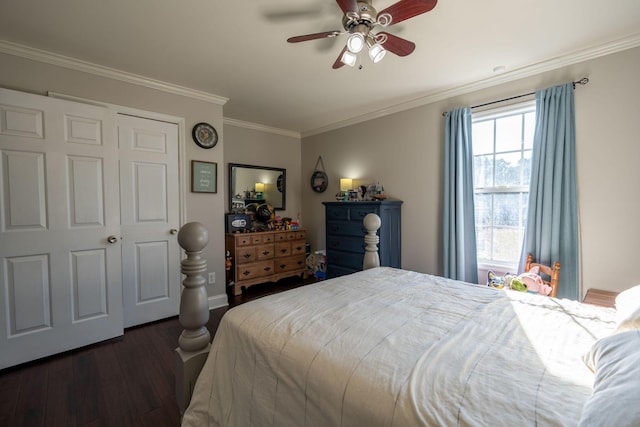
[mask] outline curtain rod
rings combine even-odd
[[[494,104],[512,100],[532,95],[535,95],[536,91],[524,94],[518,95],[511,97],[493,101],[477,105],[470,107],[472,109],[486,106]],[[589,81],[588,77],[584,77],[572,83],[574,90],[577,84],[586,85]],[[447,112],[442,112],[443,117],[446,116]]]

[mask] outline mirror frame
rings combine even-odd
[[[275,210],[286,210],[286,191],[287,187],[286,180],[286,169],[282,168],[271,167],[234,163],[228,163],[228,211],[232,213],[232,201],[236,192],[234,190],[235,182],[233,178],[233,172],[235,168],[258,169],[263,170],[280,172],[280,173],[284,180],[284,184],[282,193],[282,207],[277,207],[272,204]]]

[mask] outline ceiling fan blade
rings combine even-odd
[[[391,15],[392,19],[388,26],[393,25],[405,20],[427,12],[433,9],[437,5],[437,0],[401,0],[378,13],[378,16],[386,13]]]
[[[340,35],[342,33],[339,31],[328,31],[324,32],[305,35],[291,37],[286,41],[290,43],[295,43],[324,38],[333,37]]]
[[[359,9],[356,0],[336,0],[336,1],[341,9],[345,15],[349,12],[359,12]]]
[[[341,60],[342,58],[342,56],[347,49],[347,47],[345,46],[340,53],[338,57],[334,63],[332,67],[333,69],[337,69],[345,65]]]
[[[406,56],[410,54],[414,51],[416,46],[415,43],[386,32],[381,32],[377,34],[386,36],[386,41],[382,45],[386,50],[399,56]]]

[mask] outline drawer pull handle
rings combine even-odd
[[[298,265],[302,265],[304,263],[302,261],[298,261],[297,263]]]
[[[244,258],[248,258],[247,259],[251,257],[251,254],[247,253],[248,254],[244,254]]]
[[[262,254],[266,256],[267,255],[271,252],[267,251],[263,251]]]
[[[301,246],[297,246],[295,249],[298,251],[302,250],[302,247]]]
[[[269,267],[265,267],[264,270],[265,271],[267,272],[271,270],[271,268]]]
[[[282,250],[280,250],[282,254],[283,252],[283,254],[287,252],[287,249],[281,249]]]
[[[250,273],[251,272],[246,270],[241,273],[245,276],[248,276]]]
[[[283,269],[286,267],[286,264],[280,264],[280,268]]]

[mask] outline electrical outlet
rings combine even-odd
[[[214,284],[216,283],[216,279],[215,272],[210,272],[208,276],[208,284]]]

